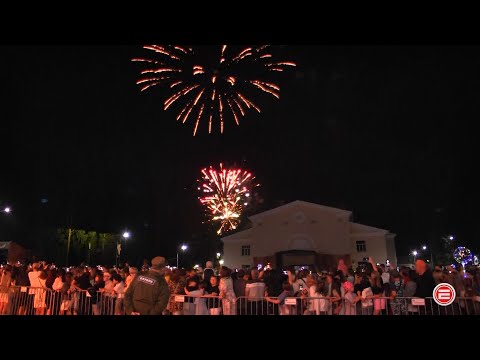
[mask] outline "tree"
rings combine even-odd
[[[438,252],[436,254],[436,264],[448,265],[454,263],[455,263],[455,261],[453,257],[453,253],[455,249],[455,246],[454,241],[452,238],[451,240],[449,236],[443,236],[440,241],[439,244]]]
[[[59,252],[64,254],[63,259],[57,257],[55,262],[60,264],[64,263],[67,265],[71,263],[77,264],[86,260],[89,263],[103,261],[112,261],[116,241],[116,237],[121,236],[108,233],[98,233],[95,231],[87,231],[80,229],[75,229],[70,228],[66,229],[57,229],[56,239],[58,248],[64,250]]]

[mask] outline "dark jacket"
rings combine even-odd
[[[214,272],[214,270],[210,268],[205,268],[203,274],[203,279],[210,287],[210,278],[215,275]]]
[[[428,269],[423,275],[419,276],[418,277],[416,281],[417,285],[415,296],[416,297],[425,298],[429,297],[433,297],[433,291],[436,285],[432,272]]]
[[[233,284],[234,290],[236,297],[245,297],[245,292],[247,281],[242,278],[238,278],[234,280]]]
[[[133,312],[137,312],[143,315],[161,315],[168,303],[170,295],[170,292],[167,284],[163,276],[157,271],[151,269],[148,273],[136,276],[128,288],[125,294],[124,299],[126,314],[129,315]]]

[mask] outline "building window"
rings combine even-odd
[[[242,245],[241,250],[242,257],[243,256],[250,256],[250,245]]]
[[[365,252],[367,251],[366,246],[366,242],[364,241],[356,241],[356,246],[357,252]]]

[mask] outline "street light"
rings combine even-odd
[[[424,245],[422,248],[424,250],[428,249],[426,248],[428,247]]]
[[[184,244],[183,243],[180,247],[180,248],[184,253],[188,248],[188,246]],[[179,268],[179,253],[177,250],[177,266],[175,267]]]
[[[8,214],[9,213],[11,212],[11,208],[9,207],[5,207],[3,211]]]
[[[219,259],[221,255],[222,254],[218,252],[216,253],[217,259]]]
[[[129,231],[125,231],[122,236],[123,236],[123,237],[125,241],[125,253],[127,250],[127,238],[128,240],[131,236],[131,233]],[[128,260],[127,258],[126,260]]]
[[[450,239],[448,240],[452,240],[450,241],[454,240],[454,236],[452,235],[451,234],[448,238]]]
[[[415,249],[412,253],[414,257],[414,264],[416,260],[416,257],[418,253]]]
[[[121,239],[120,239],[116,236],[116,258],[116,266],[117,268],[119,264],[119,260],[121,252]],[[122,234],[122,236],[125,241],[125,251],[126,249],[126,244],[127,244],[126,240],[131,236],[130,232],[126,231]]]

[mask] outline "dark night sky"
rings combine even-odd
[[[475,251],[480,250],[474,242],[478,195],[474,173],[477,149],[477,133],[473,129],[480,116],[480,47],[377,47],[288,46],[277,49],[287,58],[298,63],[298,69],[278,75],[282,90],[280,102],[266,95],[258,100],[263,110],[262,115],[249,114],[237,129],[230,118],[224,135],[208,135],[203,128],[196,138],[192,137],[192,123],[183,126],[175,121],[176,113],[162,110],[163,96],[157,91],[140,93],[136,83],[139,68],[129,60],[144,53],[140,46],[0,47],[0,129],[2,136],[2,173],[0,177],[0,203],[11,205],[14,210],[0,230],[1,240],[16,240],[28,244],[36,235],[33,229],[45,226],[64,226],[71,216],[74,226],[113,232],[132,229],[144,250],[174,256],[176,245],[203,231],[203,214],[192,189],[202,167],[220,162],[244,162],[260,179],[262,195],[270,206],[282,201],[302,200],[353,210],[355,221],[396,232],[399,253],[425,242],[432,230],[451,232]],[[49,198],[47,205],[40,202],[41,198]]]

